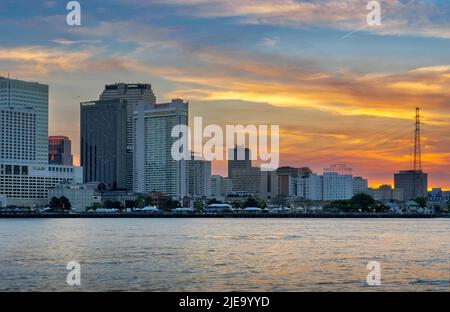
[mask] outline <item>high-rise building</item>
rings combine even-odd
[[[85,102],[80,104],[80,147],[81,163],[84,173],[84,182],[102,182],[107,184],[114,189],[126,189],[127,185],[127,169],[126,124],[127,102],[123,100],[99,100],[101,101]]]
[[[233,178],[233,171],[237,169],[248,169],[252,167],[251,156],[251,152],[249,148],[247,148],[240,146],[235,146],[234,148],[229,150],[228,153],[228,176],[229,178]]]
[[[428,175],[420,170],[408,170],[406,171],[401,171],[394,175],[394,188],[397,189],[403,190],[404,200],[414,200],[417,198],[428,198]]]
[[[48,85],[0,77],[0,107],[3,111],[1,125],[5,132],[1,139],[0,149],[2,154],[0,157],[6,160],[23,161],[29,163],[33,163],[48,164]]]
[[[100,100],[121,100],[126,101],[127,105],[126,118],[126,137],[127,159],[127,190],[133,190],[133,160],[134,128],[134,113],[137,104],[141,101],[145,101],[152,105],[156,105],[156,98],[153,92],[150,84],[138,83],[127,84],[123,83],[115,83],[117,84],[106,85],[104,90],[100,96]]]
[[[188,125],[188,103],[184,102],[180,99],[176,99],[169,103],[152,105],[150,102],[140,102],[137,107],[135,113],[135,123],[134,127],[135,131],[134,154],[134,191],[138,193],[161,192],[165,193],[174,198],[179,200],[188,195],[187,166],[187,160],[175,160],[171,152],[173,144],[180,139],[172,136],[172,129],[176,126]]]
[[[200,196],[211,197],[211,162],[203,160],[197,156],[193,156],[192,160],[187,161],[187,169],[188,191],[189,196]]]
[[[48,140],[49,148],[49,164],[56,165],[73,166],[73,156],[71,153],[71,141],[68,137],[64,136],[50,136]]]
[[[6,196],[10,205],[34,206],[47,204],[48,188],[65,181],[72,182],[82,182],[81,168],[61,165],[49,165],[48,160],[48,86],[43,84],[10,79],[0,77],[0,195]]]

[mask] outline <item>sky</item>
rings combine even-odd
[[[381,8],[381,25],[368,26],[367,21],[367,0],[81,0],[81,26],[70,26],[66,24],[67,0],[1,0],[0,5],[0,75],[50,84],[50,135],[68,135],[72,140],[75,163],[79,163],[79,102],[97,99],[106,84],[118,82],[150,82],[159,102],[181,97],[190,103],[190,116],[203,116],[205,124],[280,124],[281,139],[280,148],[281,165],[308,166],[319,173],[331,164],[344,163],[353,168],[354,175],[368,177],[370,185],[393,184],[393,172],[411,169],[411,152],[413,147],[415,106],[422,110],[422,148],[423,168],[429,175],[429,187],[450,188],[450,0],[393,0],[379,1]],[[226,175],[226,163],[217,161],[213,166],[214,173]]]

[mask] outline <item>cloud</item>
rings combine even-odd
[[[100,40],[70,40],[62,38],[58,38],[60,39],[55,39],[51,40],[51,42],[66,46],[81,44],[97,44],[103,42]]]
[[[450,4],[441,1],[419,0],[380,0],[382,11],[382,25],[375,27],[367,27],[367,0],[315,0],[307,1],[285,0],[230,0],[226,1],[218,0],[166,0],[162,1],[146,0],[118,0],[122,2],[131,3],[138,6],[151,6],[157,3],[164,5],[170,5],[177,8],[178,14],[206,18],[238,18],[241,23],[290,26],[295,27],[320,27],[333,28],[344,31],[350,31],[360,30],[378,35],[416,35],[428,37],[450,38],[450,22],[447,17],[450,12]]]

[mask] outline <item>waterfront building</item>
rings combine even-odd
[[[233,178],[233,171],[240,169],[248,169],[252,168],[251,156],[251,152],[249,148],[247,148],[240,146],[235,146],[234,148],[229,150],[228,153],[228,176],[229,178]]]
[[[161,192],[165,193],[177,200],[181,200],[184,196],[188,195],[187,166],[187,160],[174,160],[171,151],[173,144],[181,138],[171,136],[172,130],[175,126],[188,125],[188,103],[184,102],[180,99],[176,99],[168,103],[152,105],[150,102],[140,102],[137,107],[135,113],[135,123],[134,166],[134,191],[138,193]]]
[[[444,191],[440,188],[433,188],[431,192],[428,193],[428,203],[433,204],[441,204],[439,205],[444,206],[449,203],[450,203],[450,191]]]
[[[95,203],[101,204],[102,201],[101,188],[99,188],[99,183],[92,182],[92,183],[81,184],[79,183],[63,183],[55,186],[49,189],[48,194],[48,202],[50,202],[53,197],[59,198],[64,196],[68,199],[71,204],[71,209],[78,212],[84,212]]]
[[[73,156],[71,152],[71,141],[68,137],[64,136],[51,136],[48,138],[49,152],[49,164],[54,165],[73,166]]]
[[[312,173],[301,176],[298,177],[297,188],[297,197],[304,199],[304,200],[321,201],[323,200],[323,176]]]
[[[99,100],[101,101],[86,102],[80,103],[80,147],[81,163],[84,173],[84,182],[100,182],[107,183],[112,189],[126,189],[127,185],[126,136],[126,124],[127,102],[123,100]]]
[[[353,195],[356,195],[362,193],[368,194],[368,180],[361,177],[353,177]]]
[[[348,174],[341,174],[334,172],[324,172],[323,177],[323,200],[328,201],[347,200],[353,198],[353,180],[352,175]]]
[[[408,170],[406,171],[401,171],[394,175],[394,179],[395,189],[403,190],[403,195],[405,200],[414,200],[418,198],[428,198],[428,175],[420,170]]]
[[[232,184],[233,192],[241,192],[251,194],[258,197],[261,189],[261,173],[260,168],[254,167],[242,167],[240,168],[234,168],[231,173],[232,173]]]
[[[279,188],[277,170],[272,170],[274,171],[261,171],[260,173],[261,179],[259,197],[267,201],[269,201],[279,196],[279,191],[278,186]]]
[[[383,185],[378,188],[375,189],[371,188],[368,190],[368,194],[372,196],[376,201],[385,202],[394,201],[392,200],[399,201],[404,201],[403,190],[399,189],[393,189],[391,185]]]
[[[211,197],[211,161],[206,161],[197,156],[193,155],[193,158],[187,162],[187,172],[188,188],[188,192],[190,196],[200,196]]]
[[[0,77],[0,194],[7,197],[8,205],[25,206],[41,206],[47,204],[48,189],[57,184],[67,181],[82,182],[82,172],[80,167],[56,165],[49,165],[48,160],[49,155],[48,136],[48,85]]]
[[[218,198],[224,198],[229,194],[232,192],[232,179],[218,175],[213,175],[211,178],[211,197]]]
[[[297,191],[298,187],[297,186],[298,178],[313,173],[309,168],[296,168],[287,166],[285,167],[281,167],[277,169],[278,183],[278,187],[279,195],[285,197],[297,197]]]
[[[126,187],[129,191],[133,189],[133,163],[134,159],[133,157],[134,135],[134,112],[138,103],[144,101],[152,105],[156,105],[156,98],[150,84],[144,83],[116,83],[114,84],[106,85],[105,88],[99,98],[101,100],[119,100],[126,101],[126,163]]]

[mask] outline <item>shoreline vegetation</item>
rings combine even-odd
[[[163,212],[155,213],[132,213],[128,212],[110,213],[98,213],[86,212],[80,213],[66,212],[48,213],[26,212],[19,212],[10,211],[6,212],[0,212],[0,219],[17,218],[70,218],[74,219],[79,218],[151,218],[238,218],[325,218],[402,218],[406,219],[423,218],[450,218],[450,213],[431,214],[419,213],[360,213],[338,212],[295,213],[249,213],[245,212],[235,213],[194,213],[196,212],[184,213]]]

